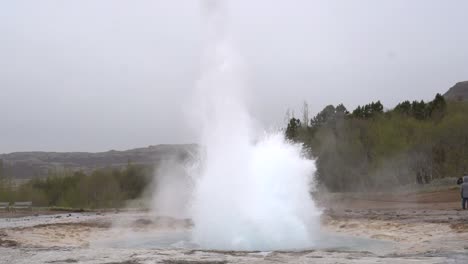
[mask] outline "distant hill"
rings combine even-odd
[[[468,101],[468,81],[463,81],[465,82],[461,82],[457,83],[447,91],[444,95],[445,98],[449,100],[456,101]]]
[[[113,150],[105,152],[96,153],[78,152],[18,152],[6,154],[0,154],[0,168],[2,168],[3,174],[18,179],[27,179],[47,176],[50,170],[67,170],[76,171],[80,170],[85,172],[89,172],[96,169],[108,167],[119,168],[125,167],[130,162],[133,164],[156,165],[163,161],[170,160],[184,160],[192,156],[197,152],[197,145],[157,145],[144,148],[140,148],[123,151],[117,151]]]

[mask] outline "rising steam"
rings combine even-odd
[[[196,86],[195,102],[191,118],[197,121],[200,136],[200,169],[196,175],[192,175],[195,180],[192,201],[189,213],[194,223],[192,237],[194,242],[204,248],[245,250],[292,249],[306,248],[313,245],[313,239],[318,231],[320,211],[316,207],[310,196],[310,185],[315,169],[314,162],[303,157],[301,146],[286,142],[282,134],[272,134],[259,137],[254,134],[252,120],[243,99],[246,85],[242,81],[240,57],[233,48],[227,28],[227,10],[226,1],[218,0],[202,1],[203,12],[207,23],[208,32],[201,77]]]

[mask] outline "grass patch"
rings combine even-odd
[[[76,213],[85,212],[89,212],[93,210],[81,208],[64,207],[60,207],[52,206],[54,207],[49,207],[50,212],[51,211],[64,212],[72,212]]]

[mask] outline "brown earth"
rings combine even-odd
[[[345,208],[356,209],[402,209],[407,208],[430,209],[448,209],[455,210],[460,209],[461,205],[460,196],[460,191],[458,187],[434,191],[414,192],[384,193],[346,193],[330,194],[322,196],[319,200],[319,204],[326,208],[341,209]]]

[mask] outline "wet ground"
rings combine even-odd
[[[468,263],[468,211],[459,210],[457,201],[452,190],[442,194],[437,192],[431,194],[411,195],[400,195],[393,197],[382,195],[355,196],[350,194],[329,197],[321,201],[325,208],[322,220],[322,228],[326,236],[322,237],[322,243],[318,247],[293,251],[246,252],[230,251],[201,250],[195,245],[190,244],[189,233],[192,223],[187,219],[179,220],[161,217],[154,217],[144,212],[127,212],[44,214],[25,213],[21,215],[3,215],[0,219],[0,263],[124,263],[128,264],[149,263],[200,263],[204,264],[227,263]]]

